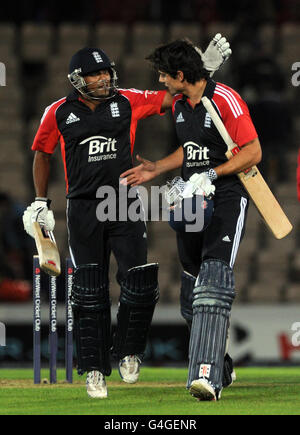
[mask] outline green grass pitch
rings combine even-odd
[[[104,415],[108,416],[119,415],[262,415],[300,415],[300,368],[241,368],[236,370],[238,379],[232,387],[223,391],[222,400],[218,402],[199,402],[186,391],[185,384],[187,373],[186,369],[158,368],[142,368],[140,380],[136,385],[127,385],[120,381],[118,374],[114,369],[112,376],[107,380],[109,392],[109,398],[105,400],[92,400],[87,397],[84,378],[80,378],[74,375],[74,383],[70,385],[64,382],[64,374],[63,370],[58,370],[58,384],[34,386],[32,370],[0,370],[0,415]],[[47,378],[49,371],[43,371],[42,378]]]

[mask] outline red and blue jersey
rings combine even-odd
[[[112,186],[118,191],[120,174],[133,167],[132,161],[137,125],[139,120],[155,114],[162,114],[162,104],[167,91],[142,91],[134,89],[119,89],[117,94],[112,98],[103,102],[93,111],[83,102],[77,93],[73,92],[68,96],[52,104],[46,109],[32,147],[33,150],[52,154],[59,143],[64,164],[68,198],[96,199],[96,192],[100,186]]]
[[[182,172],[183,177],[186,181],[195,173],[200,173],[219,166],[227,161],[226,155],[227,147],[202,103],[198,104],[194,107],[186,96],[179,94],[174,97],[173,104],[173,113],[179,145],[183,147],[184,153],[184,162]],[[256,139],[258,135],[251,119],[247,105],[237,92],[225,85],[217,83],[210,79],[208,80],[204,95],[210,99],[226,128],[233,141],[240,147]],[[228,190],[230,188],[246,195],[236,176],[230,176],[218,179],[215,183],[219,190],[223,188]]]

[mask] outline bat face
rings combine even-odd
[[[254,176],[250,177],[244,173],[238,174],[240,180],[248,192],[265,223],[277,239],[281,239],[287,236],[292,231],[293,227],[277,200],[273,194],[257,168],[253,166],[252,170],[256,172]]]
[[[46,232],[42,231],[40,225],[36,222],[34,222],[33,225],[34,234],[39,257],[40,267],[44,272],[51,276],[57,277],[61,274],[61,270],[60,257],[57,246],[54,239],[53,235],[51,233],[47,234]]]
[[[287,236],[292,231],[293,227],[286,215],[256,166],[255,166],[238,174],[239,179],[249,194],[266,225],[277,239],[281,239]],[[228,159],[232,158],[239,150],[238,146],[226,153]]]
[[[60,275],[61,272],[59,263],[52,260],[47,260],[47,258],[45,258],[45,260],[41,262],[41,269],[46,273],[51,276],[52,276],[56,277]],[[53,256],[53,253],[51,253],[51,256]]]
[[[237,174],[241,182],[249,194],[264,221],[270,230],[277,239],[281,239],[288,235],[292,231],[293,227],[289,220],[256,166],[255,166]],[[210,101],[207,97],[203,97],[202,102],[212,119],[215,125],[228,148],[226,156],[229,159],[233,158],[236,154],[240,152],[240,148],[233,142],[222,121]]]

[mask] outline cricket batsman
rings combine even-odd
[[[177,231],[178,254],[183,268],[181,295],[182,314],[191,325],[189,360],[189,372],[187,386],[191,394],[200,400],[219,400],[224,384],[222,380],[224,375],[224,356],[227,351],[229,324],[232,307],[236,293],[234,275],[234,267],[239,247],[244,235],[249,198],[247,193],[235,174],[260,162],[262,154],[260,143],[247,106],[238,93],[226,85],[213,81],[205,69],[197,48],[189,40],[178,40],[169,44],[157,48],[148,58],[158,73],[159,79],[173,96],[172,108],[179,146],[174,153],[159,161],[151,162],[139,157],[140,165],[122,174],[125,184],[135,186],[153,179],[160,174],[182,167],[182,178],[185,183],[192,184],[197,173],[197,188],[209,193],[214,192],[214,209],[210,223],[205,230],[197,233]],[[225,155],[227,147],[201,101],[205,95],[212,103],[234,142],[241,148],[240,152],[228,161]]]
[[[106,379],[111,373],[111,348],[119,363],[119,374],[125,383],[137,382],[154,310],[159,298],[158,276],[158,264],[147,264],[147,233],[144,221],[116,220],[103,221],[97,217],[98,200],[96,194],[100,187],[111,186],[119,197],[119,175],[134,167],[132,159],[138,120],[157,114],[161,114],[172,108],[173,98],[169,91],[144,91],[133,89],[120,89],[117,84],[117,74],[115,66],[103,50],[96,48],[83,48],[74,54],[70,62],[68,78],[74,89],[70,94],[47,107],[43,116],[32,147],[35,153],[33,171],[36,199],[26,211],[23,219],[26,231],[33,237],[32,222],[37,222],[48,231],[53,231],[55,223],[53,212],[49,210],[48,187],[51,157],[59,142],[65,171],[67,202],[67,223],[70,254],[75,267],[72,295],[72,303],[77,354],[77,369],[80,376],[87,372],[87,394],[93,398],[102,399],[108,396]],[[231,54],[226,39],[217,34],[203,55],[204,65],[212,75]],[[118,262],[117,280],[120,286],[120,295],[116,333],[112,341],[111,330],[111,314],[108,273],[111,251]]]

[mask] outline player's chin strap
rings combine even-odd
[[[217,179],[217,174],[212,168],[210,171],[200,174],[196,173],[186,182],[180,177],[175,177],[171,182],[167,183],[167,188],[165,192],[165,198],[167,203],[171,205],[180,206],[183,199],[192,198],[194,194],[205,196],[210,199],[214,196],[216,187],[211,182]]]

